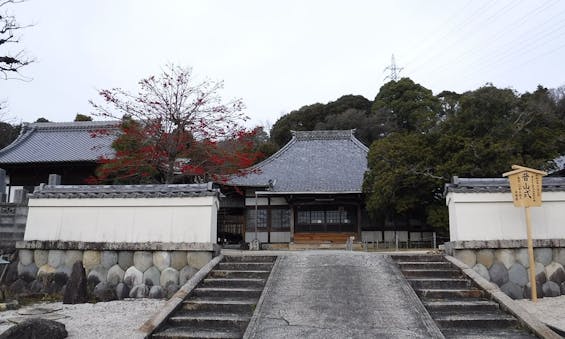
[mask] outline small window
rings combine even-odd
[[[257,212],[257,216],[256,214],[256,210],[254,209],[248,209],[247,212],[247,228],[246,226],[247,231],[254,231],[255,229],[255,224],[257,220],[257,228],[260,229],[266,229],[267,227],[267,210],[265,209],[258,209]]]
[[[272,209],[271,212],[271,229],[274,230],[289,229],[290,227],[290,210],[286,209]]]
[[[310,224],[310,211],[308,210],[299,210],[297,214],[297,223],[300,224]]]

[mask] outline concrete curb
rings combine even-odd
[[[445,338],[443,334],[431,316],[414,290],[404,276],[398,266],[394,261],[390,255],[385,255],[386,261],[391,267],[398,279],[405,296],[409,299],[411,303],[417,311],[422,317],[425,326],[432,338]]]
[[[512,299],[499,289],[499,287],[485,279],[475,271],[465,264],[454,257],[445,255],[445,258],[460,269],[481,288],[495,301],[500,305],[502,309],[514,315],[519,320],[521,324],[533,331],[539,338],[556,339],[561,339],[562,337],[555,333],[546,325],[519,305],[515,303]]]
[[[274,276],[279,267],[280,262],[283,258],[281,256],[277,256],[277,258],[272,268],[266,283],[265,284],[263,291],[256,305],[256,307],[248,325],[243,335],[242,339],[250,339],[253,332],[254,334],[256,326],[262,307],[265,297],[270,290],[274,282],[273,276]]]
[[[143,336],[143,338],[148,338],[156,330],[165,323],[170,314],[178,308],[189,294],[209,273],[224,257],[224,255],[220,254],[203,267],[190,279],[168,300],[166,304],[137,330],[139,334]]]

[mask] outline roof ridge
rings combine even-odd
[[[112,120],[110,121],[88,121],[66,122],[58,122],[36,123],[27,123],[23,125],[29,128],[34,128],[38,130],[51,130],[72,129],[79,130],[84,129],[95,128],[99,128],[104,126],[111,127],[116,127],[122,122],[118,120]]]
[[[291,130],[292,135],[298,139],[296,140],[322,140],[333,139],[337,140],[344,139],[350,139],[356,129],[350,129],[348,130],[323,130],[301,131]]]

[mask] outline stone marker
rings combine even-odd
[[[123,283],[119,283],[116,287],[115,289],[116,291],[116,295],[119,300],[122,300],[129,297],[130,289],[130,288],[127,284]]]
[[[78,261],[73,264],[72,272],[69,280],[67,284],[63,298],[63,304],[71,304],[84,303],[88,301],[87,294],[87,284],[86,273],[81,261]]]
[[[161,299],[165,297],[165,292],[161,286],[152,286],[149,292],[148,298],[158,299]]]
[[[22,322],[11,327],[0,335],[0,339],[14,339],[18,338],[23,339],[38,339],[42,338],[57,339],[67,338],[68,334],[64,324],[56,321],[39,318],[31,318],[25,320]]]
[[[149,291],[148,287],[144,284],[138,284],[140,285],[135,285],[131,290],[129,294],[129,297],[132,298],[145,298],[147,295]]]
[[[105,302],[110,301],[118,299],[117,298],[116,292],[113,286],[106,282],[101,282],[94,288],[93,295],[97,301]]]

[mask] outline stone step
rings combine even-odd
[[[219,299],[201,298],[199,299],[191,299],[184,301],[179,312],[201,311],[204,312],[220,312],[235,313],[239,312],[244,314],[255,311],[256,299],[249,299],[231,300]]]
[[[444,334],[445,338],[470,339],[503,339],[501,338],[509,339],[507,338],[516,339],[526,339],[537,338],[536,336],[530,333],[525,330],[518,328],[494,329],[482,328],[484,329],[476,328],[451,328],[449,329],[442,329],[442,333]]]
[[[192,295],[196,297],[220,297],[228,299],[233,298],[259,298],[262,292],[263,288],[232,288],[210,287],[211,288],[203,287],[198,287],[193,290]]]
[[[488,328],[495,329],[501,329],[505,328],[518,327],[519,323],[516,318],[501,312],[495,313],[479,313],[457,314],[438,314],[433,317],[437,324],[442,328],[470,328],[472,327],[480,329]]]
[[[407,280],[414,289],[462,289],[471,288],[472,284],[470,280],[461,278],[457,279],[445,278],[411,278]]]
[[[207,277],[214,278],[254,278],[267,279],[271,271],[267,270],[220,270],[216,269],[211,271]]]
[[[244,271],[249,270],[256,270],[254,271],[261,270],[269,271],[272,269],[273,263],[255,262],[221,262],[216,266],[220,270],[240,270]]]
[[[484,297],[483,291],[476,289],[415,289],[416,294],[421,298],[432,299],[449,299],[472,298],[480,298]]]
[[[433,269],[437,270],[452,269],[454,268],[452,264],[449,262],[426,262],[404,261],[400,261],[398,262],[397,262],[401,269],[401,270],[422,269]]]
[[[493,312],[499,309],[499,305],[494,302],[486,300],[476,300],[472,301],[468,300],[452,300],[448,301],[424,301],[423,303],[427,310],[431,313],[454,313],[463,311],[470,312]]]
[[[226,313],[195,312],[190,314],[175,314],[168,319],[168,324],[175,327],[179,326],[197,328],[217,328],[228,329],[235,328],[244,330],[249,322],[251,315],[245,315]]]
[[[463,277],[462,272],[458,269],[402,269],[402,273],[407,279],[414,278],[436,277],[439,278],[459,278]]]
[[[266,279],[252,278],[205,278],[201,283],[201,287],[248,287],[246,288],[253,287],[260,288],[265,285]]]
[[[423,254],[421,255],[391,255],[392,259],[399,262],[440,262],[445,261],[445,259],[443,255],[433,255]]]
[[[276,260],[277,256],[265,256],[259,255],[255,256],[247,255],[235,255],[231,256],[225,256],[223,260],[223,262],[261,262],[272,263]]]
[[[233,329],[203,328],[196,329],[188,327],[174,327],[172,328],[168,328],[152,335],[152,338],[165,338],[169,339],[186,338],[226,338],[224,339],[241,338],[243,335],[243,330],[235,328]]]

